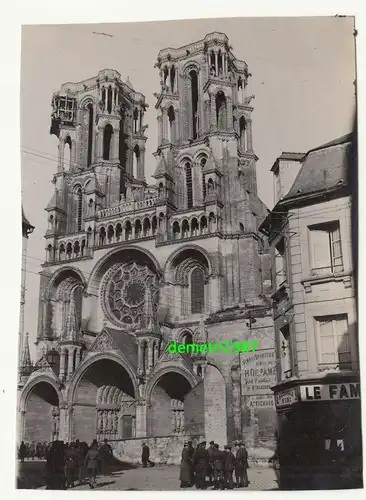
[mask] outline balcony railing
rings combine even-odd
[[[138,210],[143,209],[149,208],[154,206],[157,199],[155,196],[154,198],[150,198],[145,200],[138,201],[134,201],[122,203],[117,206],[104,209],[98,211],[98,218],[104,218],[122,214]]]
[[[345,362],[323,363],[318,363],[318,368],[319,372],[330,371],[337,371],[358,370],[359,366],[358,363],[350,362]]]

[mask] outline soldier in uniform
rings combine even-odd
[[[223,489],[224,485],[224,468],[225,456],[225,452],[219,449],[219,445],[215,443],[215,448],[212,455],[212,460],[214,476],[214,490]]]
[[[231,446],[227,445],[225,447],[226,452],[224,468],[225,474],[225,487],[228,489],[233,489],[234,487],[233,476],[233,472],[235,468],[235,463],[236,459],[234,454],[233,454],[231,450]]]
[[[208,450],[206,450],[206,440],[198,445],[193,456],[193,464],[195,472],[196,489],[207,489],[206,482],[206,478],[209,462],[209,457]]]
[[[100,449],[99,448],[101,463],[101,474],[106,476],[107,466],[109,462],[110,464],[113,457],[113,453],[112,448],[108,443],[108,440],[104,438],[104,442]]]
[[[194,479],[194,471],[193,458],[195,450],[195,449],[193,446],[192,441],[188,441],[188,450],[190,469],[190,485],[193,486],[195,482]]]
[[[235,471],[236,480],[237,484],[237,487],[247,487],[248,483],[247,468],[249,467],[248,462],[248,454],[243,442],[241,440],[239,443],[239,448],[236,454]]]
[[[98,468],[99,457],[98,444],[96,440],[93,440],[90,448],[85,457],[84,464],[84,469],[88,470],[89,481],[89,485],[92,490],[95,485],[96,481],[96,477]]]
[[[215,445],[214,441],[212,441],[209,443],[210,445],[207,450],[209,455],[209,463],[207,473],[210,486],[211,485],[213,485],[213,475],[212,456],[215,449]]]
[[[180,469],[180,474],[179,478],[181,483],[180,487],[182,488],[186,488],[190,486],[191,476],[191,466],[189,462],[189,453],[188,446],[189,446],[188,442],[184,442],[184,447],[182,451]]]

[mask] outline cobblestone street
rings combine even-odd
[[[153,468],[145,468],[140,467],[133,469],[116,472],[106,476],[99,476],[97,480],[98,485],[95,490],[137,490],[175,490],[180,489],[179,474],[179,467],[175,466],[156,466]],[[249,469],[248,473],[250,484],[248,488],[242,490],[269,490],[278,489],[274,470],[266,468],[259,469]],[[73,490],[90,490],[88,485],[74,487]],[[181,491],[193,491],[192,487]]]

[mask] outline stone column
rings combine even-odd
[[[60,356],[60,378],[61,380],[65,378],[65,356],[66,352],[65,348],[62,347],[61,349]]]
[[[146,437],[147,435],[147,406],[145,400],[141,400],[137,402],[136,411],[136,438],[141,437]]]
[[[143,349],[141,341],[138,345],[138,370],[142,372],[143,366]]]
[[[156,364],[159,358],[159,342],[157,339],[154,344],[154,365]]]
[[[140,156],[138,164],[138,174],[137,176],[139,180],[144,180],[145,176],[144,174],[145,156],[145,148],[141,148],[140,151]]]
[[[217,78],[218,74],[218,53],[216,49],[214,53],[215,55],[215,75]]]
[[[216,113],[216,106],[215,95],[213,94],[210,95],[211,107],[211,119],[210,128],[211,130],[215,130],[217,128]]]
[[[147,371],[148,375],[152,370],[153,366],[153,342],[154,341],[150,340],[147,345],[148,353],[148,361]]]
[[[167,111],[164,107],[164,109],[162,109],[162,130],[163,128],[162,135],[162,144],[166,144],[168,141],[168,129],[167,131],[168,125],[168,118]]]
[[[231,132],[234,130],[233,127],[233,116],[232,103],[232,99],[231,97],[227,97],[227,127],[229,132]]]
[[[64,143],[62,138],[59,139],[58,150],[58,172],[60,172],[64,171]]]
[[[109,112],[108,111],[108,104],[109,96],[108,87],[105,87],[105,113]]]
[[[161,115],[157,117],[158,125],[158,144],[159,146],[162,144],[163,136],[163,123],[162,125],[163,116]]]
[[[250,119],[246,121],[247,125],[247,149],[249,153],[253,152],[252,133],[252,120]]]
[[[117,162],[119,162],[119,128],[115,128],[113,134],[112,139],[113,143],[111,159]]]
[[[69,350],[68,363],[68,371],[67,376],[70,378],[73,372],[73,365],[74,353],[75,349],[70,348]]]
[[[236,365],[231,368],[232,391],[233,395],[232,403],[233,405],[232,412],[233,410],[234,432],[234,439],[236,440],[241,438],[242,428],[241,402],[241,374],[240,365]]]

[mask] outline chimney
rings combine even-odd
[[[293,153],[283,152],[277,159],[271,169],[274,176],[274,204],[276,205],[278,201],[286,195],[290,190],[298,174],[305,156],[305,153]]]

